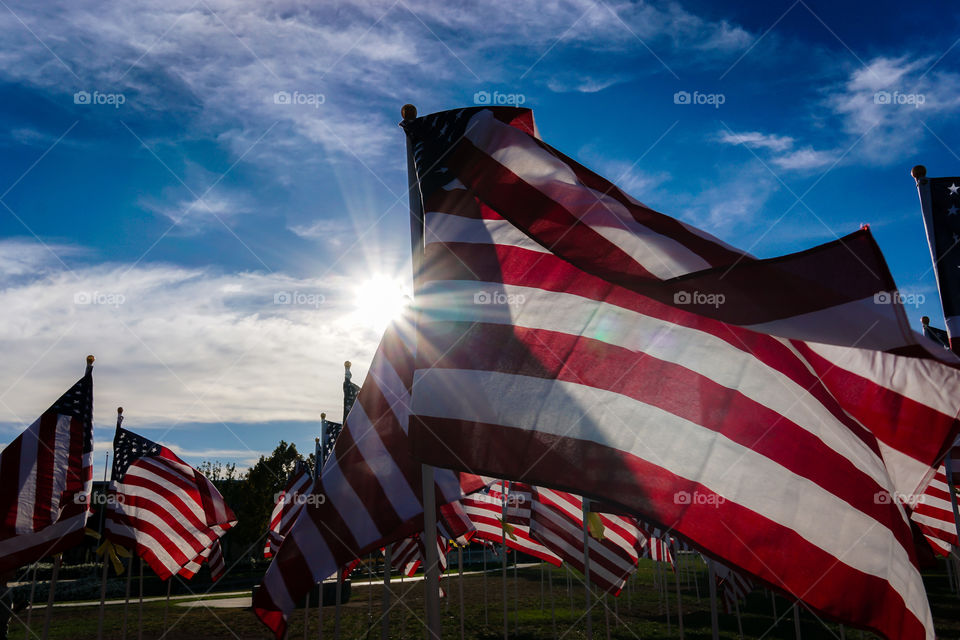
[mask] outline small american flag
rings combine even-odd
[[[106,529],[108,537],[116,542],[135,549],[161,579],[166,580],[213,545],[223,533],[236,523],[236,518],[215,486],[203,475],[182,461],[169,449],[118,426],[114,441],[114,459],[111,487],[112,504],[106,515]]]
[[[503,481],[496,481],[487,490],[471,494],[460,500],[465,512],[476,528],[476,538],[498,544],[504,541],[507,547],[533,556],[557,566],[562,565],[563,560],[531,535],[530,520],[532,511],[530,505],[531,488],[521,483],[509,483],[505,492]]]
[[[306,464],[298,460],[296,466],[291,474],[283,491],[279,494],[270,520],[268,533],[263,552],[265,558],[271,558],[278,551],[283,540],[288,534],[303,507],[306,497],[312,493],[314,484],[313,479]]]
[[[584,572],[583,505],[581,497],[568,493],[535,486],[533,493],[533,513],[531,531],[534,537],[580,572]],[[629,576],[637,570],[639,540],[643,536],[634,518],[612,514],[596,513],[596,518],[604,528],[602,534],[587,536],[590,560],[590,578],[602,591],[618,595]]]
[[[960,348],[960,176],[951,178],[923,178],[918,181],[918,186],[928,242],[938,283],[950,346],[956,353]]]
[[[31,425],[4,449],[0,457],[0,512],[3,518],[0,528],[0,572],[5,572],[76,545],[82,538],[89,511],[89,499],[92,486],[92,364],[88,364],[85,375]]]

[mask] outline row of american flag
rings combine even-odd
[[[959,432],[960,357],[910,329],[895,284],[869,227],[804,252],[760,260],[685,223],[652,210],[541,140],[529,109],[475,107],[403,121],[413,167],[415,297],[412,306],[385,333],[355,402],[315,477],[303,468],[276,505],[264,553],[274,558],[252,603],[256,615],[282,638],[290,611],[315,584],[392,543],[404,567],[415,565],[436,536],[440,551],[451,540],[497,540],[548,561],[584,562],[575,532],[588,520],[588,555],[602,589],[617,591],[627,568],[642,554],[665,559],[681,544],[709,558],[731,585],[764,584],[823,616],[891,638],[934,638],[935,631],[920,573],[917,531],[942,553],[958,545],[949,455]],[[89,508],[74,497],[90,490],[92,382],[89,366],[85,377],[3,452],[5,523],[0,556],[9,568],[63,548],[83,527]],[[162,578],[203,562],[235,519],[212,484],[162,446],[117,427],[113,489],[131,496],[108,517],[108,532],[132,545]],[[954,256],[938,226],[959,189],[951,181],[917,179],[935,263],[942,272]],[[439,531],[424,532],[423,464],[437,467],[431,484]],[[322,495],[324,500],[295,500],[297,494]],[[940,278],[945,310],[949,283]]]
[[[415,295],[409,314],[387,330],[341,434],[314,487],[327,500],[306,506],[282,544],[254,599],[255,613],[281,637],[291,608],[312,585],[366,552],[409,539],[424,529],[422,464],[434,466],[435,509],[460,501],[467,510],[483,476],[531,486],[534,534],[509,522],[509,514],[477,516],[477,535],[497,536],[500,520],[515,545],[537,544],[558,557],[572,539],[547,526],[573,514],[581,497],[603,506],[602,514],[631,518],[610,531],[643,533],[639,521],[668,533],[733,573],[786,595],[819,615],[890,638],[934,638],[935,631],[919,568],[918,531],[943,551],[957,541],[945,463],[959,430],[960,357],[911,329],[892,277],[868,226],[820,247],[773,259],[758,259],[683,222],[654,211],[541,140],[529,109],[475,107],[403,120],[412,166]],[[942,186],[935,179],[918,182],[926,212],[925,190]]]

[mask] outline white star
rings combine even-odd
[[[951,195],[955,195],[960,189],[955,183],[952,183],[950,187],[947,188],[950,190]]]

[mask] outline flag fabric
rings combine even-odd
[[[337,439],[342,430],[342,423],[334,422],[322,418],[321,423],[321,442],[317,453],[320,455],[319,464],[319,468],[321,468],[332,452]]]
[[[7,446],[0,455],[0,512],[3,516],[0,532],[0,572],[7,572],[74,546],[82,540],[89,512],[92,483],[93,428],[92,421],[92,364],[88,364],[85,374],[31,425]]]
[[[308,498],[313,492],[313,479],[306,464],[299,459],[291,473],[284,489],[278,496],[271,516],[263,553],[266,559],[272,558],[277,552],[283,540],[288,534]]]
[[[948,350],[950,347],[949,336],[945,330],[935,327],[929,324],[929,320],[926,316],[923,318],[922,329],[922,333],[925,337],[929,338]]]
[[[573,494],[535,486],[533,493],[531,534],[551,551],[582,573],[584,572],[583,503],[580,497]],[[639,540],[641,533],[635,520],[627,517],[603,513],[597,515],[603,531],[587,535],[590,564],[590,580],[602,590],[615,596],[619,594],[626,581],[637,569]]]
[[[558,566],[562,566],[562,559],[532,536],[530,529],[530,521],[532,510],[530,505],[530,488],[518,482],[518,489],[514,491],[510,485],[505,493],[503,481],[496,481],[488,489],[465,496],[461,501],[465,512],[476,528],[475,537],[496,544],[505,542],[506,546]]]
[[[215,486],[202,474],[185,463],[169,449],[118,426],[114,441],[114,456],[110,494],[113,498],[106,514],[106,530],[108,538],[136,551],[162,580],[166,580],[212,546],[224,532],[236,525],[236,518]]]
[[[755,587],[752,581],[723,564],[704,557],[705,562],[713,565],[714,573],[717,587],[720,592],[727,613],[733,612],[737,607],[737,602],[745,600],[747,596]]]
[[[264,577],[253,601],[254,613],[281,639],[286,628],[286,617],[300,598],[317,582],[333,574],[346,563],[393,542],[407,538],[423,529],[421,463],[413,457],[407,434],[415,339],[409,316],[404,316],[387,329],[371,364],[367,377],[314,490],[324,495],[325,501],[307,504]],[[478,477],[438,469],[435,473],[436,499],[438,504],[453,502],[481,485]]]
[[[918,180],[921,208],[933,265],[937,280],[950,346],[955,352],[960,350],[960,324],[960,178],[924,178]]]
[[[950,546],[960,547],[958,539],[956,522],[950,496],[950,489],[948,485],[945,466],[941,465],[923,493],[919,496],[911,517],[939,555],[948,555]]]
[[[638,540],[641,551],[641,556],[657,562],[665,562],[670,564],[672,568],[677,569],[674,560],[670,536],[665,532],[658,528],[647,525],[641,525],[641,534]]]
[[[177,575],[188,580],[193,578],[199,570],[204,562],[208,564],[212,581],[215,582],[221,578],[226,571],[225,563],[222,552],[222,548],[218,538],[211,545],[192,560],[182,567],[177,573]]]
[[[958,358],[911,331],[881,253],[867,229],[811,250],[772,260],[755,260],[689,226],[647,208],[538,139],[529,110],[480,108],[435,114],[403,124],[412,143],[424,206],[424,255],[416,286],[420,314],[411,433],[418,457],[437,466],[514,477],[609,502],[678,533],[701,550],[804,601],[811,609],[892,638],[933,638],[933,628],[902,497],[921,487],[957,432]]]

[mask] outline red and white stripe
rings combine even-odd
[[[379,346],[357,399],[337,440],[333,452],[324,465],[317,490],[327,498],[320,504],[307,504],[268,570],[254,599],[254,612],[280,639],[286,630],[286,617],[303,595],[317,582],[331,575],[352,559],[374,551],[389,543],[409,537],[423,529],[421,462],[414,457],[407,431],[413,374],[415,337],[408,317],[403,317],[388,328]],[[481,486],[478,478],[437,468],[435,475],[437,503],[450,503]]]
[[[122,481],[112,483],[113,506],[106,514],[106,530],[108,538],[135,551],[162,580],[166,580],[210,548],[224,532],[236,524],[236,519],[219,492],[207,478],[181,460],[170,449],[162,448],[161,455],[141,457],[130,464]]]
[[[507,505],[504,509],[504,499],[503,482],[497,481],[491,485],[488,493],[481,492],[468,495],[461,500],[464,510],[476,528],[475,537],[496,544],[504,543],[508,547],[561,567],[562,559],[530,534],[530,517],[531,509],[520,501],[522,496],[531,494],[529,489],[524,490],[523,484],[515,494],[509,487],[506,493]],[[504,511],[506,511],[506,531],[503,524]],[[526,498],[527,506],[531,498]]]
[[[957,534],[957,526],[949,492],[949,488],[944,465],[941,465],[923,493],[919,497],[911,518],[918,526],[938,554],[948,556],[951,546],[960,548],[960,541]]]
[[[188,580],[193,578],[199,570],[204,562],[208,563],[211,576],[211,580],[215,582],[221,578],[226,571],[225,563],[222,552],[222,548],[219,540],[216,540],[212,545],[203,551],[196,557],[185,565],[178,571],[177,575]]]
[[[674,560],[670,536],[658,528],[642,525],[638,539],[638,545],[641,551],[641,557],[647,558],[657,562],[665,562],[670,564],[672,568],[677,569]]]
[[[306,465],[299,460],[284,489],[279,495],[272,513],[267,536],[263,552],[265,558],[271,558],[278,550],[283,540],[288,534],[304,505],[306,496],[310,495],[313,490],[313,480]]]
[[[92,411],[92,375],[89,366],[86,374],[56,403],[6,447],[0,457],[0,572],[6,572],[77,545],[82,539],[88,515],[92,485],[92,421],[82,416]]]
[[[897,638],[933,638],[933,628],[904,507],[899,501],[877,498],[914,492],[955,434],[960,372],[933,359],[788,340],[728,324],[734,322],[777,332],[850,344],[855,330],[869,347],[920,355],[899,323],[902,308],[872,304],[872,296],[892,283],[874,242],[867,232],[782,260],[750,262],[719,283],[720,270],[693,279],[692,253],[715,267],[734,254],[689,229],[654,217],[675,245],[618,234],[615,242],[582,218],[598,205],[596,177],[534,139],[488,117],[469,128],[469,145],[456,147],[450,165],[456,181],[441,193],[426,194],[425,256],[418,284],[421,339],[410,429],[426,462],[444,467],[477,470],[596,497],[663,524],[708,553],[791,594],[826,615]],[[656,274],[658,262],[689,276],[679,281],[728,296],[713,317],[685,310]],[[864,275],[862,265],[840,270],[852,250],[876,276]],[[799,296],[811,315],[801,317],[802,307],[783,296]],[[808,292],[823,294],[820,314]]]
[[[574,494],[538,487],[533,490],[531,534],[550,550],[579,571],[584,573],[583,508],[582,499]],[[587,536],[590,561],[590,580],[605,592],[618,595],[629,576],[636,571],[638,559],[637,546],[641,533],[637,524],[632,518],[617,515],[597,513],[604,528],[601,540],[591,534]]]

